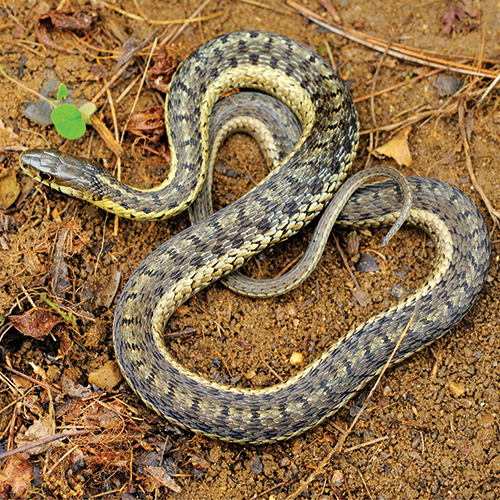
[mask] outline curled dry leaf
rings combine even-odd
[[[442,30],[445,35],[449,35],[453,32],[457,33],[460,32],[462,27],[469,28],[473,27],[473,22],[469,18],[475,18],[479,16],[480,11],[477,7],[473,6],[471,0],[463,0],[460,7],[455,1],[449,2],[447,8],[439,20],[444,24]]]
[[[146,473],[159,485],[165,486],[177,493],[181,493],[181,488],[175,482],[163,467],[153,466],[145,466]]]
[[[24,432],[20,432],[16,435],[15,440],[16,443],[19,447],[36,442],[53,435],[55,432],[55,421],[52,415],[45,415],[35,422]],[[26,452],[31,456],[40,454],[44,452],[55,443],[46,443],[32,448]]]
[[[6,209],[14,203],[18,197],[20,193],[20,187],[17,181],[15,169],[13,167],[0,171],[0,209]]]
[[[9,487],[14,498],[26,498],[27,493],[33,478],[33,468],[29,461],[16,454],[6,460],[0,473],[0,498],[9,498]]]
[[[63,322],[62,318],[53,315],[44,309],[38,308],[34,308],[21,315],[12,315],[9,317],[10,321],[15,328],[24,335],[43,340],[52,330],[56,325]]]
[[[150,142],[157,143],[165,133],[164,112],[163,107],[155,106],[146,110],[135,112],[131,117],[127,125],[127,130],[137,136],[149,140]]]
[[[49,47],[63,51],[69,51],[69,50],[54,43],[49,35],[49,29],[53,28],[58,31],[63,31],[67,30],[71,31],[84,30],[88,30],[98,17],[99,7],[84,6],[85,7],[71,11],[64,12],[56,10],[40,16],[37,21],[35,32],[40,42]]]
[[[177,59],[167,47],[161,46],[157,53],[155,63],[149,71],[148,78],[151,87],[165,93],[169,92],[168,91],[170,81],[179,63]]]
[[[400,132],[385,144],[377,148],[372,152],[376,157],[383,156],[392,158],[400,165],[410,166],[412,162],[412,159],[408,143],[408,137],[411,127],[407,127]]]

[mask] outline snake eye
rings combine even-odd
[[[50,182],[52,180],[52,176],[48,173],[44,172],[42,172],[41,171],[40,176],[41,181]]]

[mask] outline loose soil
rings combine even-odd
[[[78,315],[76,329],[59,325],[59,334],[36,340],[23,336],[13,328],[3,332],[0,350],[14,369],[64,391],[49,398],[45,389],[5,370],[0,385],[0,409],[17,400],[21,402],[0,413],[0,452],[15,446],[11,440],[41,417],[54,413],[57,426],[79,425],[93,430],[94,440],[81,435],[30,458],[33,473],[31,498],[64,498],[81,494],[105,498],[284,499],[312,474],[363,405],[371,385],[323,425],[283,444],[255,446],[225,444],[173,428],[147,409],[124,383],[105,393],[94,388],[78,400],[68,388],[68,380],[78,392],[88,387],[88,375],[115,358],[111,338],[115,299],[109,308],[102,297],[111,276],[121,271],[119,292],[135,268],[155,247],[190,224],[185,214],[165,222],[144,223],[120,219],[116,236],[114,217],[90,205],[39,186],[18,170],[19,198],[11,208],[1,212],[4,249],[0,251],[0,314],[6,321],[37,306],[47,308],[39,293]],[[489,280],[468,316],[438,342],[387,372],[341,453],[335,456],[300,496],[313,499],[494,499],[500,497],[499,391],[500,385],[500,313],[499,236],[467,172],[457,112],[416,123],[408,138],[414,163],[400,169],[404,175],[432,176],[458,186],[478,204],[492,232],[493,250]],[[363,306],[353,297],[354,285],[331,238],[321,263],[305,284],[282,297],[266,300],[244,299],[215,284],[188,302],[170,322],[170,332],[194,332],[168,341],[168,348],[186,367],[211,379],[243,387],[265,387],[292,376],[327,349],[340,335],[396,302],[399,296],[420,286],[433,265],[433,244],[423,232],[405,228],[384,248],[380,247],[384,229],[359,233],[361,253],[375,257],[377,271],[361,272],[355,265],[360,253],[348,257],[354,274],[370,300]],[[440,18],[450,5],[444,1],[415,3],[351,0],[336,5],[345,25],[378,37],[442,54],[459,54],[474,61],[500,58],[500,4],[491,0],[472,5],[481,11],[450,36],[443,34]],[[236,30],[253,29],[277,32],[307,44],[328,58],[327,44],[343,78],[350,81],[354,99],[370,95],[381,54],[327,32],[278,1],[251,2],[214,0],[201,13],[222,15],[187,27],[174,45],[182,58],[207,39]],[[32,1],[1,9],[1,64],[27,87],[37,90],[53,75],[90,100],[104,84],[86,48],[73,54],[46,48],[35,40],[34,28],[38,13],[59,4]],[[494,90],[472,116],[470,140],[473,166],[479,183],[495,208],[500,210],[500,121],[498,92]],[[238,134],[227,141],[219,156],[214,191],[216,209],[232,202],[266,175],[266,164],[253,140]],[[373,101],[378,126],[394,123],[426,107],[436,109],[450,98],[443,87],[442,73],[382,94]],[[14,145],[29,148],[62,145],[52,127],[41,127],[24,117],[23,106],[33,96],[2,78],[0,82],[0,120],[17,134]],[[142,187],[155,185],[168,174],[168,162],[138,146],[126,135],[123,181]],[[311,234],[310,227],[291,240],[262,254],[246,267],[253,277],[274,276],[304,250]],[[114,23],[143,41],[152,31],[151,26],[104,7],[97,36],[82,39],[115,51],[119,46],[106,27]],[[193,13],[199,2],[142,0],[139,7],[152,19],[184,19]],[[375,90],[388,88],[427,69],[387,57],[378,69]],[[63,147],[70,152],[86,153],[112,167],[115,158],[97,135],[91,132]],[[68,269],[69,290],[56,296],[51,286],[57,254],[61,249]],[[470,109],[489,82],[455,73],[458,82],[473,85],[459,99]],[[162,466],[182,490],[177,493],[154,481],[147,466]],[[136,90],[114,105],[121,130],[133,105]],[[368,99],[357,102],[362,131],[374,128]],[[146,89],[140,95],[138,110],[157,105],[162,94]],[[139,73],[136,65],[110,91],[115,100]],[[370,135],[363,133],[354,171],[363,168],[367,160]],[[2,168],[17,167],[18,152],[0,152]],[[117,58],[102,57],[100,70],[112,76]],[[112,129],[110,108],[102,97],[97,106]],[[112,4],[137,15],[136,2],[125,0]],[[331,20],[316,0],[304,4]],[[302,355],[303,363],[296,367],[289,362],[293,353]],[[341,247],[346,251],[348,235],[338,232]],[[380,144],[392,136],[381,132]]]

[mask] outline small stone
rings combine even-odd
[[[478,423],[478,425],[484,428],[488,428],[492,426],[494,422],[495,419],[493,415],[489,414],[487,414],[480,418],[477,423]]]
[[[345,480],[343,474],[341,470],[334,470],[331,477],[331,481],[334,486],[339,486],[344,483]]]
[[[465,393],[465,388],[462,384],[456,383],[452,381],[449,381],[447,385],[449,389],[455,397],[460,397],[464,395]]]
[[[99,369],[89,374],[88,380],[90,384],[91,384],[106,390],[111,390],[121,382],[123,378],[117,363],[114,361],[109,361]]]
[[[459,80],[455,76],[451,75],[439,75],[436,82],[435,86],[438,97],[447,97],[452,95],[458,91],[463,86],[464,82]]]
[[[358,272],[376,272],[380,269],[374,257],[370,254],[361,253],[360,259],[359,260],[355,267]]]
[[[297,313],[296,309],[292,306],[288,306],[286,310],[289,317],[291,318],[295,318],[297,317]]]
[[[251,471],[252,472],[257,475],[261,473],[263,469],[263,465],[261,461],[259,456],[255,456],[250,463],[249,467]]]
[[[295,352],[291,354],[290,361],[289,361],[291,365],[296,366],[301,365],[303,362],[303,355],[299,352]]]
[[[402,299],[408,295],[408,291],[403,286],[396,284],[391,287],[390,293],[396,300],[400,300]]]
[[[390,387],[389,386],[385,386],[383,389],[383,395],[386,396],[387,396],[392,392]]]

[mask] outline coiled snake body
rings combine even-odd
[[[166,105],[166,118],[172,154],[172,168],[168,179],[159,189],[142,191],[121,185],[101,172],[93,178],[79,173],[77,181],[57,176],[58,161],[76,169],[77,159],[51,151],[26,152],[21,159],[24,170],[50,186],[90,200],[102,207],[133,218],[172,216],[191,204],[202,185],[210,155],[208,127],[212,107],[222,93],[233,88],[249,88],[271,94],[290,106],[304,129],[295,147],[268,177],[238,201],[168,240],[142,262],[125,286],[117,306],[114,324],[114,339],[117,359],[128,382],[146,404],[175,424],[212,437],[235,442],[261,443],[287,439],[312,427],[334,413],[368,381],[381,370],[412,316],[412,321],[393,362],[398,362],[442,336],[465,315],[476,299],[486,279],[490,256],[490,240],[482,217],[471,199],[450,185],[433,179],[409,178],[414,200],[408,221],[425,227],[438,244],[435,268],[424,285],[395,306],[349,332],[307,368],[284,383],[264,389],[246,390],[213,383],[183,368],[165,349],[162,338],[168,319],[177,307],[209,284],[241,266],[248,258],[270,245],[291,236],[323,209],[345,176],[355,156],[358,142],[358,123],[355,108],[341,79],[325,61],[303,45],[278,35],[251,31],[234,33],[210,40],[193,53],[179,68],[172,82]],[[391,224],[399,214],[400,198],[398,186],[390,180],[357,191],[340,216],[345,224]]]

